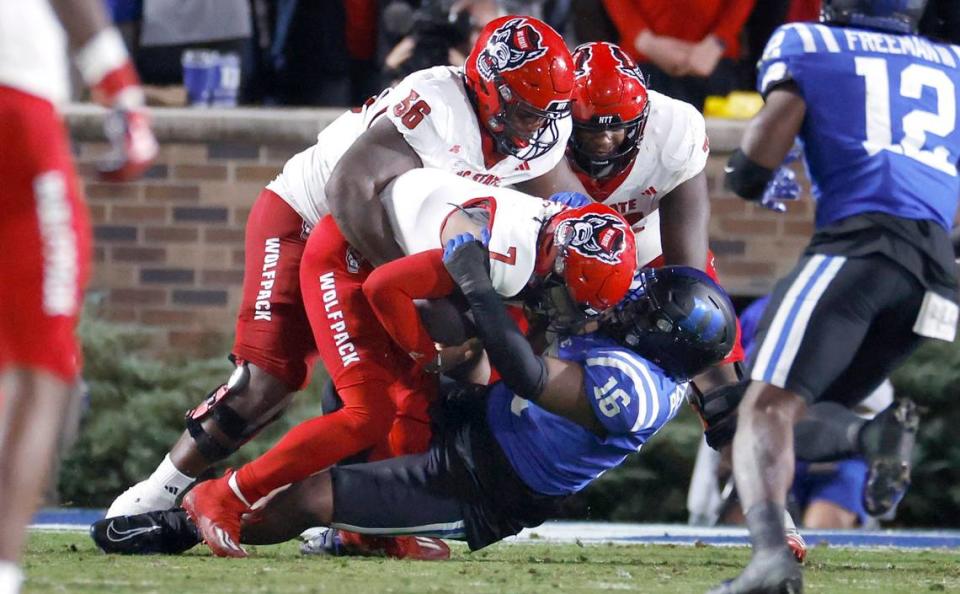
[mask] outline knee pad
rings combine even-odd
[[[231,360],[236,364],[235,369],[226,383],[211,391],[201,404],[186,413],[186,427],[201,454],[209,460],[213,461],[222,459],[230,455],[254,435],[265,424],[253,425],[238,414],[226,402],[233,396],[244,391],[249,384],[250,374],[246,361],[231,356]],[[234,443],[224,444],[204,428],[202,422],[210,418],[218,429]]]

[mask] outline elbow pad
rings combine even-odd
[[[773,176],[774,170],[765,168],[753,161],[738,148],[730,158],[725,168],[725,188],[735,193],[745,200],[758,202],[761,200],[767,185]]]

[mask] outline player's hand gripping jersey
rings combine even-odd
[[[487,404],[487,415],[489,426],[513,467],[525,483],[539,493],[551,495],[565,495],[577,492],[607,470],[620,464],[626,456],[639,450],[656,432],[676,415],[684,399],[687,382],[678,383],[666,375],[658,366],[611,340],[597,335],[585,335],[561,339],[551,356],[581,363],[584,369],[584,389],[606,434],[600,437],[572,421],[542,409],[534,403],[516,396],[501,382],[492,387]]]
[[[495,154],[489,139],[481,134],[479,122],[465,90],[461,68],[435,67],[411,74],[392,89],[386,90],[361,108],[344,113],[319,134],[317,143],[289,160],[280,175],[267,186],[291,205],[312,228],[329,210],[324,188],[336,164],[352,143],[382,115],[389,119],[420,158],[424,166],[438,168],[486,185],[499,186],[511,185],[538,177],[549,171],[562,159],[571,128],[570,117],[557,120],[558,141],[545,154],[526,161],[514,157]]]
[[[778,28],[769,40],[760,63],[759,90],[765,95],[778,85],[793,80],[806,104],[806,117],[801,133],[814,198],[818,201],[816,216],[817,229],[858,213],[881,212],[909,219],[933,219],[948,230],[952,227],[960,186],[956,168],[960,153],[960,132],[957,128],[958,84],[960,80],[960,47],[934,43],[922,37],[816,24],[791,24]],[[860,84],[837,85],[834,81],[854,79]]]
[[[507,188],[484,187],[454,174],[435,169],[415,169],[400,176],[383,190],[381,198],[400,246],[405,254],[415,254],[442,246],[441,233],[449,215],[460,207],[475,215],[489,231],[490,275],[496,292],[505,297],[514,297],[526,286],[534,272],[537,253],[537,240],[544,221],[565,208],[561,204],[536,198]]]
[[[650,112],[635,160],[620,173],[609,178],[594,179],[578,168],[574,170],[589,193],[594,199],[614,209],[626,218],[636,233],[638,264],[644,266],[662,254],[658,205],[661,199],[679,185],[702,171],[710,154],[703,116],[691,105],[648,89]]]

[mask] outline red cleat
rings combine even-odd
[[[230,471],[223,477],[201,483],[188,492],[181,505],[196,525],[203,539],[216,556],[242,558],[249,555],[240,545],[241,516],[248,510],[248,506],[234,493],[229,484]]]
[[[785,536],[786,542],[791,551],[798,563],[803,564],[807,555],[807,546],[805,541],[798,531],[788,529]]]
[[[407,559],[428,561],[445,560],[450,559],[450,549],[444,541],[438,538],[417,536],[385,537],[366,535],[340,530],[337,535],[339,540],[340,554],[365,556],[380,556],[396,559]]]

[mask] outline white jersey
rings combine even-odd
[[[628,220],[636,234],[638,265],[645,265],[662,254],[658,206],[665,195],[703,170],[709,154],[709,147],[703,116],[691,105],[649,89],[650,110],[645,131],[634,162],[618,175],[599,184],[578,171],[578,175],[593,198],[614,209]]]
[[[0,0],[0,86],[7,86],[58,104],[67,100],[69,96],[69,87],[66,34],[47,0]]]
[[[533,275],[536,262],[537,240],[544,221],[563,209],[562,205],[530,196],[511,189],[489,187],[445,171],[436,169],[414,169],[397,177],[380,195],[398,242],[405,254],[412,254],[442,247],[441,234],[447,218],[460,207],[478,206],[490,214],[487,226],[489,231],[490,273],[494,288],[503,297],[513,297],[525,287]]]
[[[484,152],[480,126],[463,84],[461,70],[453,67],[435,67],[413,73],[361,109],[344,113],[319,134],[317,143],[289,160],[280,175],[267,186],[287,202],[312,227],[329,212],[324,187],[334,167],[352,143],[382,115],[389,119],[420,158],[424,167],[441,169],[486,185],[511,185],[535,178],[548,172],[563,158],[571,127],[570,117],[556,122],[560,136],[553,148],[542,156],[526,161],[510,156],[488,161]]]

